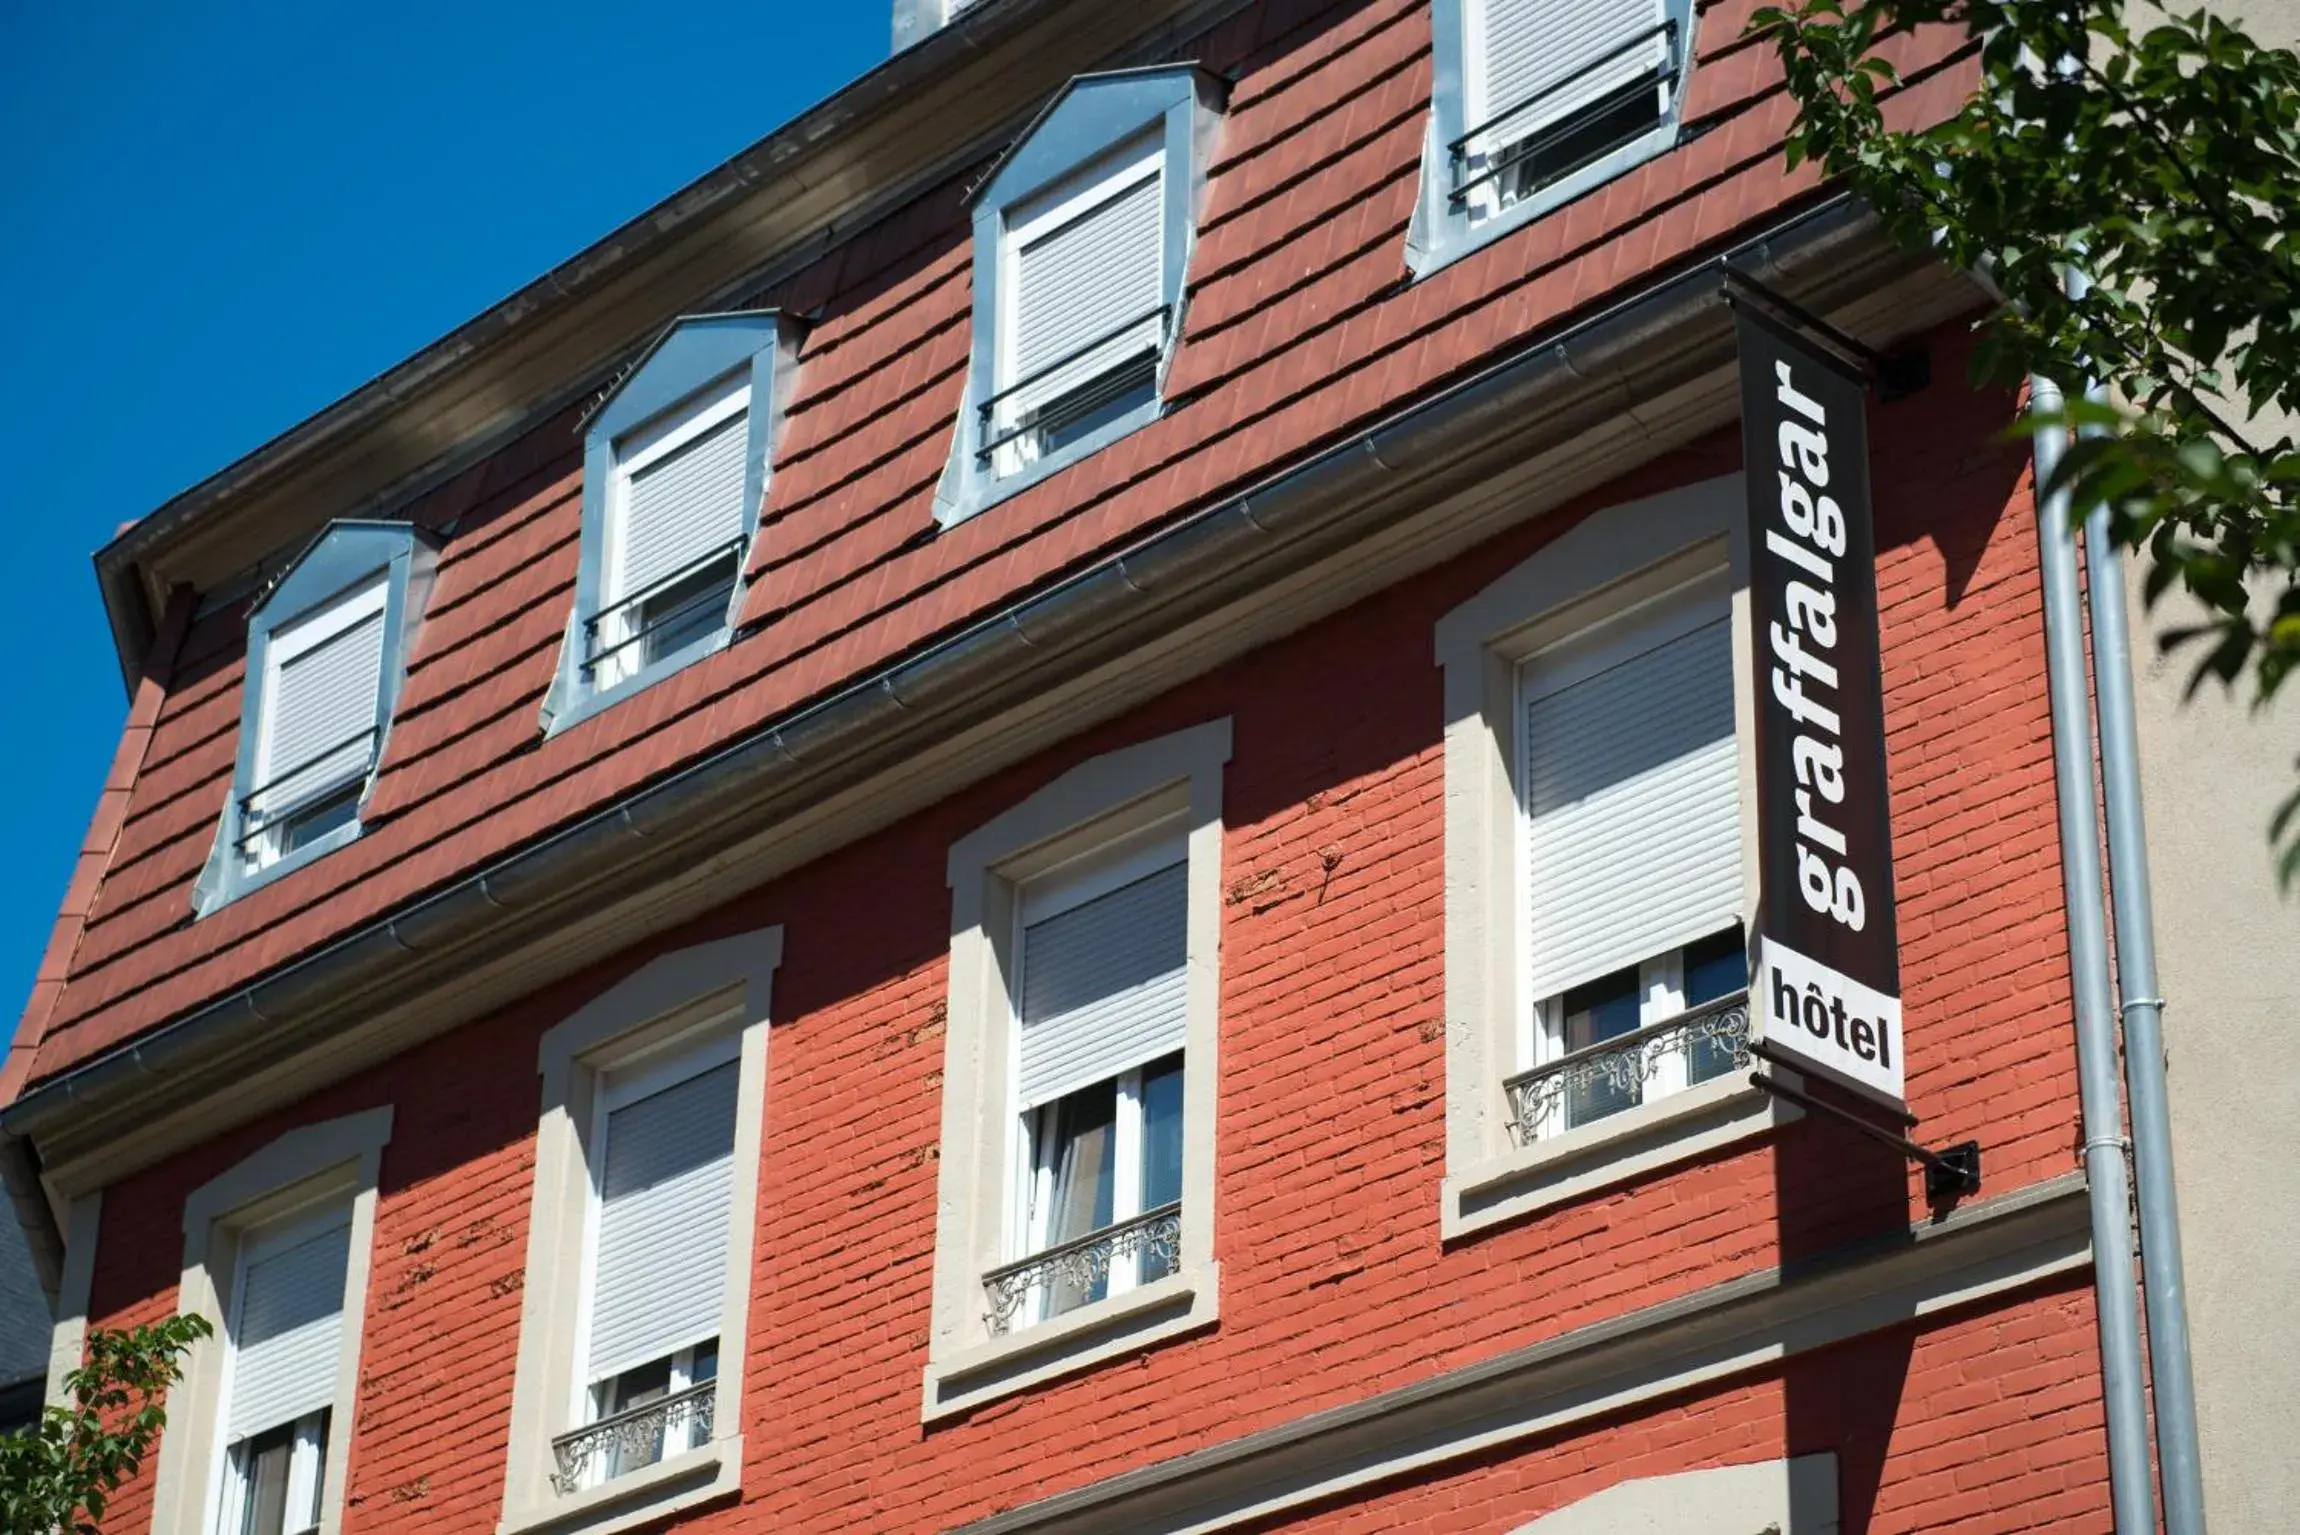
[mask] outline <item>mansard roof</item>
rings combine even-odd
[[[933,508],[967,368],[970,270],[966,196],[992,163],[978,156],[808,259],[789,258],[722,307],[775,307],[810,317],[734,642],[645,692],[545,740],[536,722],[571,606],[583,494],[579,420],[598,377],[507,443],[389,510],[439,540],[436,580],[358,842],[193,923],[189,897],[231,783],[248,607],[244,598],[182,622],[147,654],[143,696],[16,1045],[20,1064],[0,1088],[44,1083],[229,998],[381,923],[420,923],[425,899],[742,740],[755,738],[902,659],[1270,476],[1813,202],[1824,193],[1812,169],[1785,170],[1780,147],[1792,115],[1770,43],[1741,38],[1756,0],[1715,0],[1700,19],[1682,143],[1604,188],[1415,282],[1404,262],[1430,104],[1429,0],[1311,0],[1238,9],[1172,46],[1232,83],[1190,265],[1188,306],[1159,421],[957,526],[939,530]],[[1924,34],[1903,43],[1897,118],[1943,115],[1972,81],[1970,60]],[[655,326],[689,305],[667,298]]]

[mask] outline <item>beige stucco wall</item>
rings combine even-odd
[[[2159,951],[2177,1190],[2181,1208],[2208,1521],[2215,1535],[2280,1535],[2294,1529],[2300,1506],[2300,896],[2280,893],[2265,832],[2276,808],[2300,779],[2300,687],[2288,686],[2270,710],[2251,712],[2248,687],[2230,697],[2215,682],[2183,702],[2194,652],[2160,655],[2153,636],[2194,613],[2169,596],[2152,617],[2140,605],[2140,561],[2126,569],[2135,654],[2135,696]],[[2300,28],[2300,0],[2277,0],[2285,39]]]
[[[2183,617],[2170,598],[2152,619],[2140,607],[2138,564],[2128,571],[2135,642],[2136,702],[2158,934],[2178,1194],[2181,1206],[2208,1522],[2215,1535],[2281,1535],[2300,1526],[2300,1222],[2300,899],[2279,894],[2265,837],[2274,809],[2300,778],[2300,687],[2259,716],[2212,685],[2183,706],[2189,659],[2158,656],[2153,635]],[[2212,7],[2272,47],[2300,44],[2300,0],[2211,0]],[[2290,422],[2261,422],[2264,437],[2291,430]]]
[[[2158,656],[2152,636],[2170,612],[2169,601],[2152,621],[2139,608],[2135,565],[2131,608],[2136,639],[2136,707],[2159,946],[2177,1189],[2181,1206],[2208,1519],[2215,1535],[2284,1535],[2300,1511],[2300,900],[2279,895],[2264,832],[2276,805],[2295,783],[2300,746],[2300,698],[2286,697],[2260,716],[2211,687],[2183,705],[2187,658]]]

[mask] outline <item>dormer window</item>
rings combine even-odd
[[[1087,437],[1097,428],[1154,403],[1171,307],[1163,301],[1161,224],[1164,148],[1148,137],[1033,197],[1010,212],[1002,235],[1001,278],[1013,301],[1002,307],[993,379],[998,388],[986,411],[993,474],[1008,476]]]
[[[1409,248],[1409,265],[1424,273],[1608,181],[1676,142],[1678,105],[1690,52],[1691,9],[1685,0],[1433,0],[1436,60],[1431,129],[1424,157],[1422,198]]]
[[[1160,383],[1179,328],[1190,237],[1214,121],[1215,82],[1188,65],[1079,77],[1002,159],[977,196],[974,214],[975,353],[954,452],[937,504],[945,523],[959,520],[1155,419],[1161,410]]]
[[[261,681],[255,785],[246,797],[241,850],[251,869],[264,867],[354,821],[365,777],[376,760],[387,585],[381,574],[272,632]]]
[[[616,445],[598,611],[588,620],[587,659],[595,685],[606,687],[637,675],[720,629],[735,586],[745,539],[745,464],[751,392],[747,376],[722,385],[690,408]]]
[[[730,635],[744,559],[766,489],[781,397],[788,385],[795,340],[780,314],[761,312],[690,317],[676,324],[612,390],[586,426],[583,542],[575,610],[545,715],[549,728],[561,728],[722,647]]]
[[[373,781],[431,568],[431,548],[409,523],[335,522],[262,596],[249,618],[249,648],[234,785],[214,849],[195,889],[195,907],[202,914],[359,836],[359,809]]]

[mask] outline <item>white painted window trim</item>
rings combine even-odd
[[[71,1196],[65,1213],[65,1243],[45,1391],[45,1405],[70,1407],[71,1400],[63,1378],[83,1364],[97,1240],[101,1222],[102,1190],[96,1189]]]
[[[612,465],[601,555],[600,606],[607,609],[629,598],[624,570],[628,558],[630,493],[633,482],[648,467],[673,454],[720,425],[749,412],[753,393],[750,368],[747,362],[700,390],[696,396],[609,444]],[[600,668],[590,683],[594,691],[605,692],[638,676],[645,668],[637,646],[629,646]],[[605,646],[626,642],[637,632],[640,614],[627,608],[597,641]],[[738,568],[736,588],[742,585]]]
[[[1231,753],[1230,721],[1225,718],[1087,760],[952,846],[947,867],[953,900],[947,1005],[943,1121],[929,1362],[924,1370],[922,1420],[932,1422],[1216,1322],[1219,1272],[1213,1253],[1223,766]],[[1000,1337],[989,1332],[982,1277],[1012,1254],[1017,1116],[1012,1113],[1014,1028],[1010,986],[1020,891],[1029,881],[1138,839],[1177,835],[1187,847],[1186,1002],[1181,1250],[1175,1273]]]
[[[296,765],[274,762],[280,684],[286,665],[371,618],[387,621],[391,581],[386,568],[335,597],[325,608],[280,625],[266,651],[257,715],[258,723],[254,776],[257,784],[268,784]],[[296,813],[341,788],[342,780],[323,781],[291,805],[277,809],[265,807],[265,828],[241,854],[243,877],[257,875],[281,859],[286,829]],[[379,715],[377,734],[356,777],[363,780],[372,774],[380,756],[380,728],[384,722]],[[389,669],[393,660],[387,653],[380,658],[380,668]]]
[[[1691,0],[1661,0],[1662,13],[1679,23],[1679,58],[1662,123],[1513,205],[1473,220],[1466,206],[1456,211],[1451,201],[1452,165],[1447,146],[1483,115],[1474,102],[1484,95],[1484,20],[1479,0],[1433,0],[1432,108],[1425,126],[1418,194],[1407,237],[1405,259],[1414,280],[1421,279],[1615,180],[1644,162],[1677,146],[1683,126],[1683,105],[1696,51],[1695,29],[1700,7]]]
[[[244,1237],[249,1231],[333,1204],[350,1206],[349,1246],[332,1413],[334,1427],[325,1451],[320,1535],[336,1535],[343,1519],[382,1150],[390,1135],[393,1111],[387,1106],[289,1131],[191,1193],[184,1205],[184,1255],[178,1295],[178,1313],[203,1315],[215,1332],[188,1352],[183,1375],[168,1395],[156,1480],[153,1528],[157,1535],[208,1535],[216,1529],[225,1469],[224,1420],[230,1361],[225,1325]]]
[[[1015,354],[1022,319],[1020,258],[1022,250],[1052,231],[1079,221],[1142,183],[1164,177],[1169,150],[1157,129],[1147,129],[1137,139],[1121,144],[1049,189],[1032,194],[1002,214],[998,246],[998,291],[1005,299],[997,304],[993,388],[1001,393],[1017,384]],[[994,455],[994,479],[1010,478],[1033,465],[1040,455],[1021,438],[1003,444]],[[1178,328],[1170,322],[1161,342],[1160,374]],[[1014,424],[1003,416],[993,419],[992,432],[1002,434]],[[1163,228],[1156,239],[1163,245]]]
[[[1440,619],[1434,634],[1444,693],[1446,1172],[1441,1188],[1441,1234],[1453,1240],[1765,1132],[1799,1114],[1733,1074],[1519,1147],[1510,1138],[1504,1080],[1527,1064],[1534,999],[1525,997],[1518,668],[1526,658],[1563,638],[1722,569],[1730,572],[1736,728],[1740,759],[1745,931],[1753,923],[1756,875],[1754,730],[1745,535],[1740,476],[1736,473],[1591,514]]]
[[[772,927],[668,953],[652,960],[546,1032],[538,1050],[542,1093],[504,1500],[497,1535],[542,1531],[610,1535],[740,1491],[747,1325],[766,1099],[772,977],[781,957],[782,929]],[[683,1071],[717,1041],[729,1042],[739,1066],[729,1234],[712,1438],[703,1445],[581,1491],[562,1496],[551,1487],[552,1439],[579,1425],[587,1242],[594,1189],[589,1149],[602,1076],[676,1058]]]
[[[728,1064],[737,1062],[740,1093],[741,1038],[737,1033],[707,1028],[674,1041],[660,1053],[649,1051],[634,1063],[610,1070],[593,1067],[595,1079],[584,1145],[592,1149],[604,1145],[611,1113]],[[602,1169],[596,1157],[589,1158],[580,1265],[581,1273],[574,1332],[577,1361],[570,1380],[573,1395],[568,1410],[571,1423],[600,1416],[592,1399],[598,1382],[592,1380],[591,1333],[598,1278],[599,1237],[604,1207]],[[683,1389],[690,1381],[674,1379],[672,1389]],[[693,1344],[677,1353],[691,1356]]]

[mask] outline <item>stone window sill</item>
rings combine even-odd
[[[496,1535],[607,1535],[662,1521],[667,1516],[738,1493],[742,1461],[742,1436],[735,1433],[575,1494],[508,1510],[497,1526]]]
[[[925,1369],[922,1422],[933,1423],[1096,1364],[1214,1324],[1217,1320],[1219,1264],[1209,1261],[1006,1336],[993,1338],[930,1364]]]
[[[1757,1136],[1801,1117],[1802,1111],[1759,1090],[1738,1073],[1541,1140],[1447,1177],[1442,1186],[1441,1237],[1450,1242],[1655,1170]]]

